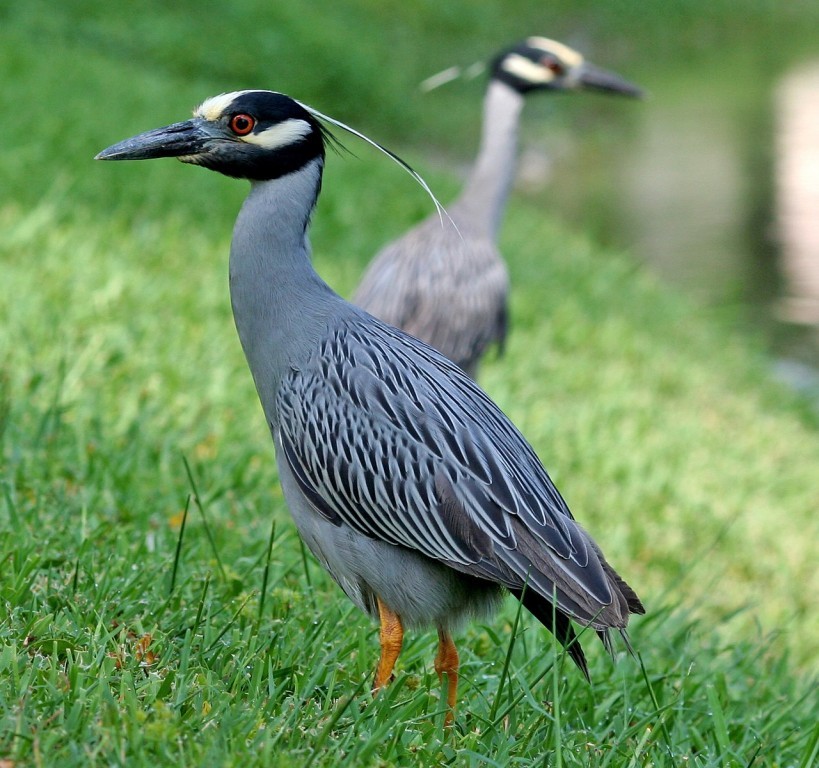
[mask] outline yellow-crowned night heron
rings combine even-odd
[[[377,317],[431,344],[474,378],[480,358],[494,342],[502,346],[507,332],[508,277],[506,267],[496,243],[503,212],[516,167],[519,119],[526,95],[533,92],[564,92],[592,90],[639,98],[641,90],[613,73],[596,68],[565,44],[534,36],[498,54],[492,63],[489,82],[484,101],[482,137],[478,156],[461,195],[447,208],[452,220],[442,227],[436,216],[425,220],[382,249],[375,257],[365,273],[352,301]]]
[[[458,657],[449,632],[464,618],[494,609],[507,588],[557,637],[586,675],[588,668],[569,619],[594,628],[609,646],[608,629],[625,629],[630,613],[643,613],[639,599],[607,563],[598,547],[576,522],[533,451],[516,428],[464,372],[432,348],[338,297],[311,267],[306,231],[319,194],[325,154],[324,116],[280,93],[254,90],[224,94],[205,101],[189,120],[142,134],[103,150],[98,159],[116,160],[172,157],[252,182],[236,223],[230,253],[230,291],[236,325],[276,448],[278,466],[285,497],[303,540],[357,607],[380,619],[381,655],[374,682],[375,691],[389,681],[406,626],[435,625],[440,637],[435,669],[448,677],[447,702],[455,705]]]

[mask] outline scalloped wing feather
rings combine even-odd
[[[435,351],[412,340],[399,331],[355,313],[328,336],[309,364],[284,379],[277,402],[284,455],[306,497],[319,513],[335,523],[348,525],[365,535],[414,550],[469,574],[499,582],[515,591],[525,584],[547,598],[556,593],[559,607],[573,617],[600,626],[625,626],[626,618],[594,543],[576,523],[534,452],[512,424],[467,375]]]

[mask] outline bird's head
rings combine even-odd
[[[133,160],[174,157],[185,163],[200,165],[228,176],[256,181],[274,180],[297,171],[315,159],[323,160],[327,143],[342,146],[324,124],[336,126],[368,143],[402,167],[429,195],[441,216],[448,216],[424,179],[396,154],[354,128],[281,93],[265,90],[246,90],[221,94],[208,99],[195,109],[192,119],[142,133],[111,146],[96,155],[97,160]]]
[[[580,53],[562,43],[544,37],[531,37],[505,50],[496,56],[491,65],[491,77],[504,83],[523,94],[538,90],[566,91],[593,90],[637,98],[642,96],[641,89],[618,75],[590,64]]]
[[[115,144],[99,153],[96,160],[126,160],[174,157],[185,163],[200,165],[229,176],[254,180],[276,179],[299,169],[311,160],[324,155],[325,130],[317,117],[302,104],[280,93],[264,90],[248,90],[223,94],[207,99],[194,112],[192,119],[149,131]]]

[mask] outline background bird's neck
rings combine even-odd
[[[451,208],[470,216],[470,220],[486,227],[490,236],[496,237],[502,219],[505,203],[516,172],[519,120],[524,101],[523,96],[502,82],[491,80],[484,99],[482,133],[479,154],[462,193]]]
[[[318,158],[297,171],[275,180],[252,182],[251,190],[241,209],[234,228],[230,258],[230,293],[236,327],[264,409],[269,421],[275,420],[275,399],[282,375],[307,354],[326,326],[329,308],[337,297],[312,268],[306,230],[320,188],[323,160]]]

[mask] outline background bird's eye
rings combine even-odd
[[[553,57],[547,56],[548,57],[543,57],[541,61],[543,65],[555,74],[560,75],[564,74],[565,69],[563,65],[557,59]]]
[[[244,136],[249,134],[255,126],[256,122],[254,118],[248,114],[240,113],[231,117],[229,124],[230,129],[238,136]]]

